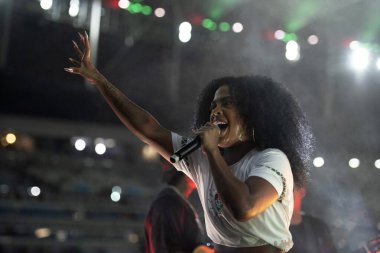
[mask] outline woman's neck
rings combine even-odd
[[[230,147],[222,149],[223,155],[224,158],[228,165],[231,165],[237,162],[245,155],[250,151],[255,148],[255,146],[253,142],[249,141],[244,141],[246,142],[240,142]]]

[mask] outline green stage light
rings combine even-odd
[[[132,3],[134,4],[130,4],[128,8],[128,12],[129,11],[132,13],[140,13],[142,10],[142,5],[139,3]]]
[[[380,48],[379,45],[371,43],[362,43],[362,47],[366,48],[371,52],[375,53],[379,53]]]
[[[371,41],[376,40],[376,36],[379,34],[380,28],[380,16],[376,13],[378,12],[378,8],[373,8],[369,11],[372,13],[368,13],[367,16],[369,19],[367,21],[366,27],[363,27],[363,35],[359,37],[367,41]]]
[[[215,7],[213,8],[212,8],[209,14],[211,15],[209,16],[215,20],[219,19],[222,15],[223,11],[221,7]]]
[[[146,15],[150,15],[152,12],[152,8],[149,6],[146,5],[142,7],[142,14]]]
[[[217,24],[214,22],[212,22],[212,24],[210,28],[209,27],[210,30],[215,31],[217,28]]]
[[[292,33],[285,33],[285,35],[283,39],[281,40],[285,42],[293,41],[297,41],[298,38],[296,34]]]
[[[229,23],[225,22],[221,22],[219,25],[219,29],[224,32],[225,32],[229,31],[231,26],[230,25]]]
[[[211,29],[211,26],[212,28],[214,22],[210,19],[207,18],[202,21],[202,26],[207,29]]]
[[[321,13],[321,11],[324,6],[323,1],[300,1],[294,9],[285,20],[286,24],[285,27],[287,31],[292,32],[296,32],[305,27],[305,25],[309,24],[313,17],[315,17],[316,13]]]
[[[296,41],[298,38],[296,34],[292,33],[290,35],[290,39]]]
[[[134,6],[133,8],[134,3],[130,3],[127,9],[126,10],[133,14],[134,12]]]

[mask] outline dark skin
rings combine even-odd
[[[222,86],[216,91],[211,109],[210,121],[194,132],[201,137],[203,151],[208,158],[213,178],[220,197],[236,219],[240,221],[246,221],[255,217],[275,202],[279,196],[274,187],[264,179],[257,177],[250,177],[244,182],[236,178],[231,171],[230,165],[238,161],[248,152],[254,148],[253,144],[248,139],[243,120],[238,113],[235,103],[229,99],[230,95],[228,86]],[[115,113],[126,127],[143,142],[155,148],[157,152],[167,160],[174,151],[171,138],[171,131],[165,128],[149,113],[134,103],[103,76],[90,62],[90,43],[87,33],[79,34],[83,48],[83,52],[73,40],[74,49],[78,54],[80,60],[70,59],[74,66],[64,69],[70,73],[81,75],[97,88]],[[282,252],[273,246],[243,248],[231,248],[217,245],[215,252],[244,252],[261,253]],[[226,123],[227,127],[221,131],[217,126],[218,123]],[[222,156],[219,148],[223,148],[224,152]]]

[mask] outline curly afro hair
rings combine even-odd
[[[218,88],[224,85],[228,86],[231,95],[237,106],[238,111],[244,122],[247,132],[250,133],[250,139],[260,151],[269,148],[276,148],[282,150],[287,156],[291,165],[295,183],[298,187],[305,185],[309,177],[310,163],[310,157],[313,150],[314,141],[311,129],[305,116],[296,100],[284,85],[275,82],[270,78],[263,76],[254,75],[255,76],[228,77],[224,77],[211,81],[203,90],[199,96],[194,118],[193,127],[198,128],[208,122],[210,117],[210,105]]]

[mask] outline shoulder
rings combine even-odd
[[[288,161],[288,159],[285,153],[279,149],[273,148],[269,148],[267,149],[261,150],[254,155],[259,159],[265,160],[266,159],[272,159]]]
[[[166,208],[169,204],[170,206],[177,205],[181,205],[184,201],[182,197],[176,191],[170,187],[167,187],[162,190],[159,193],[152,203],[152,208],[158,209],[162,208]]]
[[[278,149],[270,148],[272,149],[267,149],[259,151],[255,153],[253,153],[249,159],[254,164],[256,168],[259,167],[265,167],[277,170],[284,171],[290,170],[291,171],[290,163],[288,159],[288,158],[284,152]]]
[[[279,149],[269,148],[271,149],[266,149],[258,152],[257,154],[257,158],[256,158],[259,163],[269,163],[280,164],[281,166],[285,166],[290,168],[290,163],[288,158],[284,152]]]

